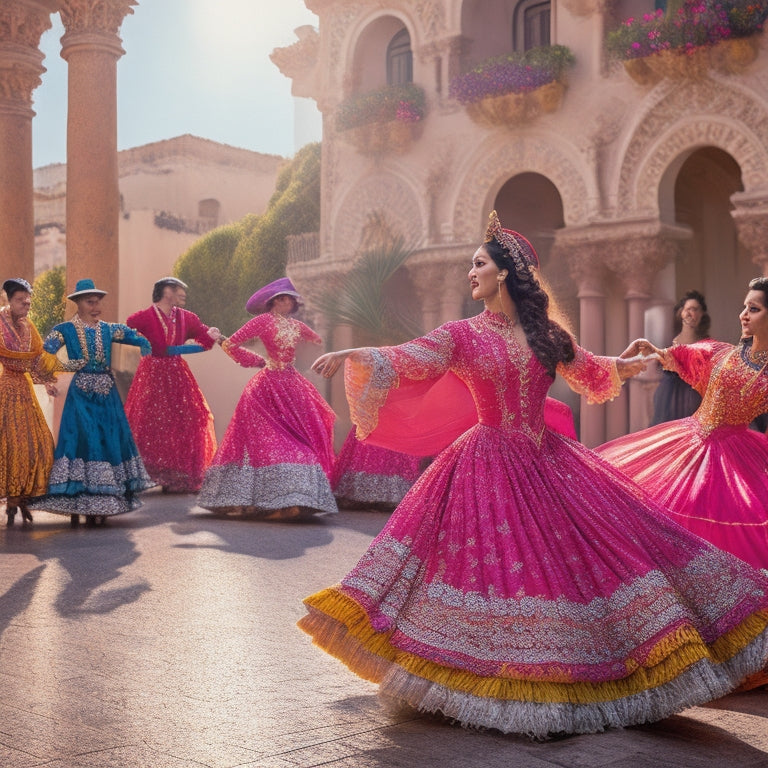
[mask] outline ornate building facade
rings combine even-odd
[[[597,353],[618,354],[630,339],[645,335],[664,344],[672,337],[672,307],[679,294],[693,287],[707,294],[714,337],[735,342],[740,331],[737,319],[749,277],[768,273],[768,52],[761,33],[750,38],[732,62],[724,49],[688,70],[649,61],[642,72],[607,55],[606,34],[626,17],[654,12],[652,0],[305,0],[319,18],[319,30],[300,28],[295,45],[274,51],[272,59],[293,82],[294,95],[314,98],[323,116],[322,223],[311,258],[304,251],[289,264],[289,273],[310,297],[351,267],[374,220],[416,245],[407,269],[418,299],[425,329],[476,311],[467,305],[466,274],[490,210],[496,207],[504,224],[528,235],[541,255],[542,272],[579,342]],[[457,78],[491,58],[540,46],[567,46],[574,60],[546,93],[534,83],[518,100],[462,100],[457,94]],[[621,398],[606,406],[589,406],[570,399],[580,419],[582,441],[592,445],[646,425],[654,373],[630,382]],[[376,112],[383,92],[403,86],[397,113]],[[349,331],[327,328],[335,348],[349,342]],[[341,407],[340,391],[328,393],[335,406]],[[556,384],[554,393],[569,398]]]

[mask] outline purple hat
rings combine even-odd
[[[293,296],[298,302],[302,299],[289,278],[284,277],[276,280],[263,287],[254,293],[246,303],[246,311],[255,315],[266,311],[268,302],[277,296],[284,295]]]

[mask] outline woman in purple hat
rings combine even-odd
[[[237,511],[271,519],[289,518],[338,511],[329,481],[334,464],[333,437],[334,413],[315,388],[293,365],[297,346],[300,341],[321,344],[321,338],[305,324],[290,316],[298,310],[300,296],[288,278],[281,278],[260,289],[247,301],[246,310],[256,316],[227,339],[218,338],[224,350],[243,367],[263,368],[245,387],[223,439],[205,476],[198,500],[200,506],[221,513]],[[252,339],[259,339],[266,349],[266,360],[240,345]]]

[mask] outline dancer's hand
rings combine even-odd
[[[355,350],[344,350],[340,351],[326,353],[315,360],[311,367],[311,369],[326,378],[332,377],[341,366],[345,359]]]
[[[57,386],[55,382],[46,382],[45,387],[47,394],[52,397],[56,397],[59,394]]]
[[[621,353],[620,357],[625,359],[638,356],[639,355],[645,356],[656,355],[660,355],[661,351],[647,339],[642,338],[634,341]]]
[[[644,371],[648,363],[652,358],[646,356],[639,355],[629,358],[625,358],[621,357],[617,358],[617,371],[620,379],[623,381],[636,375]]]
[[[224,337],[223,336],[220,331],[217,327],[209,327],[207,331],[207,335],[215,342],[221,344]]]

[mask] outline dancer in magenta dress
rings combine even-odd
[[[547,318],[547,299],[532,270],[533,249],[519,234],[501,228],[494,214],[488,242],[475,253],[469,275],[473,298],[485,300],[486,310],[475,318],[448,323],[423,337],[399,346],[328,353],[317,360],[313,368],[328,377],[346,360],[345,382],[353,418],[362,435],[381,428],[408,396],[425,395],[450,372],[464,382],[475,399],[479,421],[440,454],[414,485],[353,570],[339,584],[306,598],[308,614],[298,623],[319,645],[389,694],[422,711],[439,712],[461,723],[542,737],[556,733],[579,733],[652,721],[727,693],[768,660],[768,580],[747,564],[685,531],[630,481],[581,444],[544,427],[544,401],[556,371],[595,402],[617,395],[622,379],[641,370],[644,363],[595,356],[576,346],[566,332]]]
[[[768,409],[768,278],[757,278],[751,282],[741,316],[743,339],[737,346],[712,340],[660,350],[645,340],[639,340],[628,352],[658,353],[664,368],[676,372],[703,396],[701,405],[693,416],[653,427],[609,442],[597,449],[598,453],[635,481],[660,504],[667,508],[673,519],[691,531],[759,568],[768,568],[768,437],[748,428],[751,421]]]
[[[246,310],[257,315],[221,344],[224,350],[243,367],[264,367],[246,385],[214,459],[206,474],[198,499],[199,506],[219,512],[240,511],[270,518],[293,517],[338,511],[329,480],[333,469],[334,455],[332,439],[335,415],[316,389],[293,365],[297,346],[301,341],[321,344],[321,338],[307,325],[289,316],[298,308],[299,295],[288,278],[281,278],[259,290],[247,303]],[[266,350],[267,360],[240,345],[252,339],[260,339]]]
[[[340,506],[353,508],[392,509],[397,505],[422,472],[422,461],[420,457],[391,450],[358,440],[353,427],[348,434],[335,462],[332,478],[332,488]]]
[[[147,471],[154,482],[166,491],[179,493],[196,492],[200,489],[205,471],[212,459],[216,449],[213,415],[188,365],[181,355],[210,349],[214,343],[207,328],[193,312],[184,309],[187,285],[176,278],[167,277],[155,282],[153,290],[153,305],[129,316],[125,323],[149,340],[152,346],[152,354],[141,358],[126,400],[125,411]],[[195,344],[185,344],[189,340],[194,340]]]

